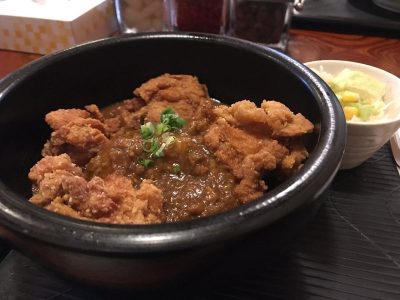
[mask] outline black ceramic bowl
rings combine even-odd
[[[290,229],[276,227],[276,221],[285,217],[291,221],[290,213],[315,201],[334,177],[340,163],[345,143],[345,123],[341,109],[331,91],[308,69],[298,62],[279,52],[240,40],[211,35],[156,33],[122,37],[97,41],[44,57],[15,72],[0,82],[0,235],[14,247],[51,268],[77,280],[107,286],[122,286],[141,287],[168,282],[180,276],[185,276],[214,257],[217,252],[229,246],[232,252],[233,242],[269,226],[264,236],[270,236],[268,229],[275,222],[275,237]],[[131,97],[133,88],[151,78],[167,72],[172,73],[193,74],[208,87],[210,96],[226,103],[248,98],[260,103],[262,99],[278,99],[296,112],[300,112],[313,122],[318,130],[307,142],[311,155],[301,170],[258,200],[228,212],[205,218],[171,224],[136,226],[107,225],[77,220],[59,215],[35,206],[27,201],[31,194],[31,184],[27,177],[28,171],[40,158],[40,150],[51,132],[44,120],[45,113],[60,108],[82,107],[93,102],[103,106]],[[297,219],[293,226],[298,227]]]

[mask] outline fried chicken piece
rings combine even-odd
[[[137,224],[154,223],[160,223],[163,218],[162,212],[163,200],[161,191],[148,180],[144,180],[138,190],[134,189],[130,180],[126,177],[115,175],[111,175],[104,179],[95,176],[89,182],[82,177],[82,170],[73,164],[66,154],[58,156],[45,157],[32,168],[29,177],[36,186],[30,202],[56,212],[69,216],[109,223]]]
[[[264,111],[256,106],[255,103],[248,100],[242,100],[231,105],[231,106],[222,105],[215,107],[214,111],[218,116],[223,118],[227,121],[232,125],[236,127],[252,126],[257,125],[267,125],[268,123],[267,117]]]
[[[136,194],[137,199],[139,199],[144,202],[147,202],[147,206],[148,210],[145,213],[146,216],[154,215],[155,216],[160,216],[162,213],[163,199],[161,190],[156,187],[152,182],[151,180],[143,180],[141,184],[139,189]]]
[[[146,122],[159,122],[161,113],[165,108],[170,107],[182,118],[189,122],[199,115],[199,110],[210,110],[207,106],[210,101],[206,87],[200,84],[196,77],[185,75],[175,75],[165,74],[158,77],[151,79],[143,84],[133,92],[137,96],[130,100],[124,101],[121,107],[120,117],[116,120],[111,121],[106,118],[104,122],[107,126],[109,132],[115,132],[121,127],[137,129],[142,124]]]
[[[46,206],[40,205],[46,208],[47,210],[55,212],[62,215],[80,219],[86,219],[81,216],[79,212],[73,209],[69,206],[65,205],[65,201],[61,197],[57,197],[53,200]],[[31,198],[30,202],[34,203]]]
[[[203,101],[197,108],[194,113],[192,120],[188,125],[189,127],[189,132],[193,134],[203,133],[204,132],[209,128],[210,124],[214,123],[216,119],[216,115],[213,111],[215,103],[211,101]]]
[[[80,109],[58,109],[58,110],[50,112],[45,116],[45,120],[53,130],[56,130],[79,118],[84,119],[86,119],[90,117],[90,113],[88,111]]]
[[[102,144],[108,141],[105,125],[99,120],[91,118],[89,112],[83,110],[73,109],[61,109],[48,113],[46,116],[46,121],[54,130],[51,135],[50,140],[46,143],[42,152],[42,156],[53,155],[59,155],[66,152],[76,164],[83,165],[97,154]]]
[[[296,114],[290,111],[290,109],[283,104],[279,102],[275,101],[268,101],[264,100],[261,105],[261,107],[265,112],[267,116],[268,120],[268,124],[272,130],[273,136],[280,137],[294,137],[301,136],[307,133],[311,133],[314,127],[312,123],[308,120],[300,113]]]
[[[110,175],[104,180],[105,188],[105,194],[116,203],[118,203],[117,209],[108,217],[98,218],[97,221],[102,222],[120,224],[141,224],[160,223],[163,218],[162,210],[163,202],[162,192],[149,180],[144,180],[141,184],[139,190],[134,189],[130,180],[126,177],[115,175]]]
[[[146,110],[144,110],[139,113],[139,110],[146,104],[141,98],[133,97],[135,98],[125,100],[117,106],[117,114],[112,106],[107,108],[103,111],[104,123],[108,134],[111,135],[117,131],[126,129],[139,128],[141,124],[142,124],[146,114]]]
[[[166,100],[170,102],[175,102],[183,100],[194,102],[199,102],[203,98],[208,98],[208,94],[206,86],[200,84],[196,77],[188,75],[175,75],[165,74],[149,80],[134,91],[134,94],[141,98],[147,103],[151,101],[161,101]]]
[[[46,116],[46,120],[51,120],[49,124],[55,132],[67,126],[75,125],[80,127],[84,127],[86,126],[98,130],[104,134],[106,134],[106,130],[104,124],[100,120],[92,118],[87,118],[68,116],[68,110],[61,110],[64,111],[62,114],[58,114],[60,110],[59,110],[48,113]],[[60,119],[57,119],[57,115],[61,117]],[[74,115],[74,112],[71,113]]]
[[[263,101],[260,109],[252,101],[242,100],[230,106],[220,105],[213,110],[218,119],[209,129],[204,137],[205,143],[212,149],[219,160],[226,164],[240,181],[234,190],[242,204],[260,197],[267,188],[266,184],[262,179],[263,173],[276,170],[288,176],[297,170],[308,156],[308,152],[300,140],[292,140],[298,137],[313,131],[313,124],[300,114],[294,114],[284,104],[274,101]]]
[[[100,110],[98,106],[94,104],[89,105],[85,106],[86,111],[88,111],[92,117],[101,121],[104,121],[104,119],[103,115]]]
[[[277,167],[277,162],[276,158],[270,153],[268,149],[262,148],[258,153],[252,154],[245,156],[242,162],[241,167],[241,180],[239,184],[235,187],[234,192],[238,196],[242,203],[246,203],[261,197],[264,191],[267,190],[267,186],[265,182],[261,178],[261,172],[266,171],[273,170]]]
[[[43,180],[38,190],[43,199],[48,200],[41,202],[42,206],[49,209],[52,202],[56,202],[59,209],[62,204],[72,209],[82,218],[92,219],[95,220],[101,218],[103,219],[111,217],[114,212],[118,209],[118,203],[121,199],[109,197],[107,190],[109,187],[105,184],[104,180],[98,177],[93,177],[88,183],[83,177],[73,178],[67,174],[62,174],[58,171],[46,174],[47,181]],[[48,191],[52,191],[52,193],[45,193]],[[61,203],[60,199],[64,200]]]
[[[39,194],[41,199],[39,202],[37,197],[36,200],[36,204],[43,206],[50,204],[52,200],[60,196],[66,204],[72,208],[77,208],[79,204],[87,198],[88,193],[87,188],[87,184],[86,180],[82,177],[75,175],[63,170],[56,170],[45,174],[43,180],[39,183],[38,188],[38,196]]]
[[[79,176],[83,176],[81,168],[75,165],[67,154],[62,154],[58,156],[47,156],[43,158],[30,169],[28,176],[31,181],[37,186],[43,179],[45,174],[53,172],[57,170],[63,170],[73,175]]]
[[[295,171],[301,167],[304,161],[308,158],[309,154],[301,140],[295,140],[291,142],[289,146],[290,152],[283,160],[281,165],[281,169],[283,173],[287,176],[291,176],[294,172]]]
[[[262,139],[255,136],[247,132],[242,129],[233,127],[224,118],[220,118],[209,128],[204,137],[204,141],[214,152],[217,158],[228,166],[233,172],[233,173],[240,181],[239,185],[235,188],[235,192],[242,203],[253,200],[260,196],[266,188],[265,184],[260,178],[263,171],[275,169],[289,152],[286,147],[278,143],[278,141],[266,138]]]
[[[242,128],[253,133],[267,136],[271,136],[275,138],[284,137],[294,137],[303,135],[312,132],[314,125],[299,113],[295,115],[282,103],[275,101],[268,101],[264,100],[259,109],[253,102],[246,100],[242,100],[230,106],[220,106],[214,109],[216,115],[225,119],[230,124],[236,127]]]
[[[204,85],[200,84],[196,77],[188,75],[175,75],[165,74],[149,80],[134,91],[134,94],[147,103],[147,106],[141,108],[146,111],[148,121],[157,122],[159,121],[161,111],[167,107],[170,107],[176,111],[179,116],[188,121],[192,119],[195,112],[204,100],[209,100],[207,88]]]
[[[85,150],[86,149],[90,152],[92,147],[95,147],[108,139],[98,128],[92,127],[90,123],[82,124],[72,122],[66,125],[55,131],[51,135],[51,139],[50,141],[53,146],[60,146],[64,144],[70,145],[79,149]]]
[[[86,185],[88,184],[83,177],[83,173],[81,168],[75,165],[67,154],[63,154],[58,156],[47,156],[41,159],[36,165],[32,167],[28,176],[34,185],[34,189],[35,195],[31,198],[31,202],[43,206],[47,205],[60,196],[69,206],[76,208],[87,197],[88,193]]]
[[[59,155],[63,153],[67,153],[77,165],[83,165],[89,161],[93,157],[97,154],[103,143],[107,142],[108,140],[103,133],[96,129],[86,126],[69,125],[71,126],[65,126],[54,132],[51,135],[50,141],[44,146],[42,153],[44,156],[49,155]]]
[[[120,199],[111,198],[107,191],[108,186],[105,184],[104,180],[99,177],[94,176],[87,184],[88,195],[85,200],[81,202],[77,210],[79,210],[84,217],[91,219],[96,219],[104,217],[110,217],[114,211],[118,210],[118,202],[120,202]]]
[[[121,121],[120,117],[113,117],[104,120],[105,127],[107,132],[111,135],[121,129],[122,122]]]

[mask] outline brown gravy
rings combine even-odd
[[[95,176],[105,177],[109,174],[116,173],[130,178],[136,189],[144,179],[150,179],[162,191],[164,203],[165,222],[172,222],[190,219],[194,217],[210,215],[237,207],[240,203],[233,193],[237,180],[226,166],[217,160],[213,153],[205,146],[202,132],[196,132],[189,124],[173,134],[177,141],[166,150],[165,157],[155,160],[153,167],[146,169],[137,159],[143,152],[142,139],[137,129],[128,129],[114,134],[110,139],[110,143],[101,149],[97,155],[86,165],[86,177],[91,178]],[[122,102],[103,109],[103,115],[116,117],[120,114]],[[217,104],[210,100],[210,110]],[[174,166],[179,166],[179,170],[174,170]]]

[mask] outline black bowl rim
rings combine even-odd
[[[0,181],[0,223],[13,232],[49,244],[74,250],[115,254],[151,253],[185,249],[228,240],[265,226],[286,215],[308,201],[315,200],[326,188],[336,174],[344,152],[346,129],[343,113],[333,93],[325,83],[308,68],[301,63],[285,54],[265,46],[235,38],[213,34],[156,32],[127,35],[103,39],[83,44],[42,57],[17,70],[0,81],[0,102],[19,81],[28,77],[52,63],[98,47],[106,47],[118,43],[130,43],[139,40],[153,39],[184,40],[196,42],[217,43],[247,51],[274,61],[295,74],[309,87],[316,98],[321,111],[325,110],[325,114],[321,121],[321,135],[318,144],[300,171],[260,199],[230,211],[204,218],[168,224],[140,225],[112,225],[78,220],[53,213],[32,204],[9,189],[4,183]],[[289,197],[291,201],[286,201],[284,197]],[[313,183],[318,188],[313,188]]]

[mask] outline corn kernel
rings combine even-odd
[[[343,108],[345,116],[345,119],[348,121],[352,119],[354,117],[352,116],[357,116],[358,112],[358,109],[355,107],[350,106],[347,106],[343,107]]]
[[[360,98],[359,94],[354,92],[348,91],[344,91],[341,95],[341,101],[344,103],[354,103],[358,102]]]

